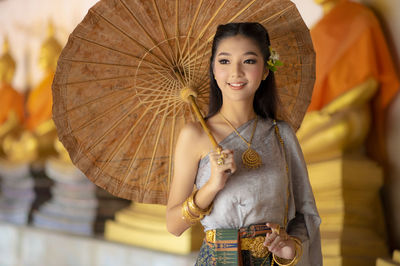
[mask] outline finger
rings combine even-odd
[[[235,168],[233,163],[224,163],[223,165],[219,165],[219,166],[218,170],[221,171],[225,172],[229,171],[232,174],[234,172]]]
[[[276,236],[276,234],[268,233],[267,232],[266,237],[264,242],[264,246],[265,246],[269,247],[274,240],[275,240]]]
[[[272,251],[276,249],[282,241],[283,239],[279,236],[277,236],[272,242],[269,246],[269,249]]]
[[[280,225],[275,223],[269,223],[269,221],[266,225],[271,228],[271,229],[273,233],[276,232],[274,233],[279,234],[280,230],[279,232]]]
[[[287,243],[284,241],[280,241],[280,242],[273,246],[274,247],[269,247],[269,250],[274,253],[278,253],[277,252],[281,251],[281,249],[285,247],[286,245],[287,247]]]

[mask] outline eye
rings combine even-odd
[[[221,64],[228,64],[229,62],[229,60],[225,59],[220,59],[218,62]]]
[[[248,59],[243,62],[246,64],[255,64],[258,62],[254,59]]]

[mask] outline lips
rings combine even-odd
[[[228,83],[228,84],[231,88],[235,90],[239,90],[243,88],[247,83],[243,82],[231,82],[233,83]]]

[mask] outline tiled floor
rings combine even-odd
[[[153,266],[183,266],[194,265],[197,254],[193,253],[186,256],[176,255],[153,251],[117,243],[109,242],[102,239],[85,237],[62,233],[26,226],[17,226],[10,224],[0,223],[0,266],[84,266],[133,266],[138,265]]]

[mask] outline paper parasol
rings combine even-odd
[[[185,123],[196,119],[190,105],[181,96],[190,88],[197,94],[196,101],[204,114],[207,110],[209,81],[208,70],[212,39],[218,25],[233,22],[249,21],[262,23],[269,32],[272,46],[278,53],[284,65],[275,73],[279,99],[282,104],[278,106],[278,118],[284,118],[295,130],[299,127],[310,101],[315,75],[315,56],[309,32],[294,4],[287,0],[200,0],[194,1],[150,0],[102,0],[92,7],[84,19],[72,33],[60,57],[53,85],[53,116],[60,139],[68,151],[73,162],[91,181],[117,196],[145,203],[166,204],[171,179],[174,145],[180,130]]]

